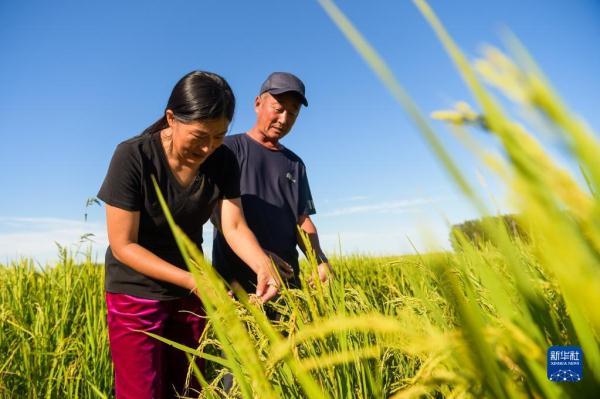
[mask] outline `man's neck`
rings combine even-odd
[[[264,134],[259,131],[256,126],[252,127],[246,134],[252,139],[263,146],[271,150],[280,150],[281,146],[277,140],[275,141],[267,139]]]

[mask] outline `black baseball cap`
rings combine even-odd
[[[304,106],[309,106],[305,94],[305,86],[301,80],[293,74],[285,72],[272,72],[261,86],[259,95],[268,92],[274,95],[281,94],[287,92],[294,92],[301,97],[301,101]]]

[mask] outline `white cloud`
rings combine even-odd
[[[367,196],[357,195],[359,196],[355,196],[344,198],[339,199],[338,201],[344,201],[348,202],[361,201],[369,199],[369,197]]]
[[[0,264],[23,257],[32,258],[41,264],[52,263],[58,259],[58,252],[56,243],[74,250],[84,234],[94,234],[90,237],[93,241],[93,252],[100,255],[98,261],[103,262],[103,254],[108,244],[104,223],[94,222],[84,222],[80,220],[53,218],[48,217],[34,218],[0,217]]]
[[[415,253],[415,249],[421,253],[449,249],[448,235],[449,227],[443,222],[430,220],[422,226],[411,226],[394,228],[379,227],[377,231],[369,231],[361,230],[359,225],[356,230],[348,230],[336,232],[324,231],[319,236],[322,248],[328,253],[340,254],[340,249],[343,254],[361,254],[377,256]]]
[[[440,202],[446,199],[446,197],[438,197],[434,198],[420,198],[404,200],[389,201],[366,205],[353,206],[338,208],[331,211],[320,213],[320,216],[327,217],[331,217],[338,216],[361,213],[400,213],[417,211],[419,206]]]

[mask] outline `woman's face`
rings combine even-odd
[[[183,122],[174,118],[173,113],[167,109],[167,120],[172,132],[173,149],[178,157],[183,161],[192,165],[198,165],[205,161],[208,156],[213,153],[215,149],[221,145],[227,132],[230,121],[224,116],[219,118],[189,122]]]

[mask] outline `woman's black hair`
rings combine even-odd
[[[170,96],[165,110],[171,110],[177,120],[184,122],[190,122],[225,117],[228,121],[232,120],[235,108],[235,97],[231,88],[224,78],[214,73],[202,71],[194,71],[187,74],[177,82]],[[163,129],[169,126],[165,115],[162,117],[144,131],[146,135]]]

